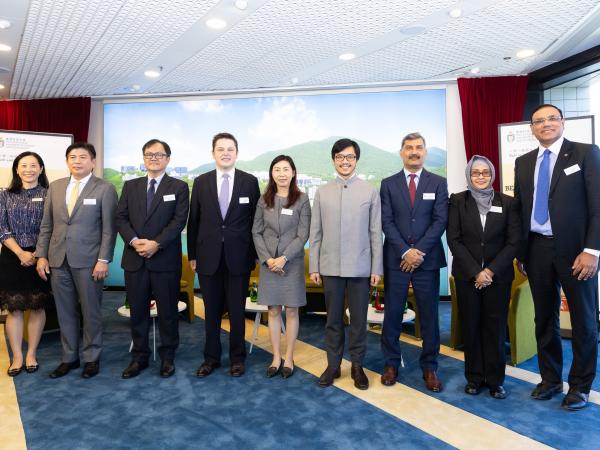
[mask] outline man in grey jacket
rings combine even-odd
[[[356,176],[356,164],[360,157],[360,149],[357,143],[349,139],[341,139],[334,143],[331,154],[337,174],[335,179],[318,189],[314,199],[310,235],[310,259],[309,270],[312,281],[320,285],[322,276],[327,313],[326,336],[325,335],[328,366],[319,379],[319,386],[324,387],[332,385],[335,378],[341,377],[340,366],[343,355],[344,341],[344,299],[347,294],[351,322],[349,340],[349,349],[352,363],[351,374],[356,388],[366,390],[370,383],[363,370],[362,365],[366,350],[366,322],[369,300],[369,285],[377,285],[383,272],[382,246],[381,209],[379,194],[372,185]]]
[[[114,186],[92,174],[95,164],[96,153],[93,145],[86,143],[74,143],[66,149],[66,160],[71,176],[57,180],[50,184],[47,195],[36,248],[38,274],[45,280],[50,276],[61,333],[62,351],[62,362],[49,376],[57,379],[80,365],[79,352],[80,308],[83,319],[83,339],[82,352],[85,363],[82,378],[91,378],[99,373],[99,360],[102,348],[101,300],[104,280],[108,275],[108,264],[112,260],[116,235],[115,220],[117,196]]]

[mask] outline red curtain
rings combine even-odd
[[[91,100],[88,96],[80,98],[56,98],[52,99],[0,101],[0,129],[9,130],[44,132],[73,134],[75,141],[87,141],[88,135]]]
[[[492,161],[498,175],[500,168],[499,163],[498,124],[522,121],[528,81],[528,76],[509,76],[507,77],[464,78],[458,78],[458,86],[461,103],[464,138],[467,160],[476,154],[484,156]],[[494,189],[499,190],[499,175],[494,182]]]

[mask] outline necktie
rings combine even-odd
[[[149,213],[155,194],[155,191],[156,179],[151,179],[149,185],[149,187],[147,191],[147,200],[146,198],[147,213]]]
[[[409,177],[410,178],[409,183],[409,187],[408,185],[410,198],[411,203],[411,207],[415,207],[414,206],[416,195],[416,184],[415,182],[416,174],[410,174]]]
[[[80,181],[75,181],[75,184],[71,192],[69,199],[67,203],[67,207],[68,215],[71,216],[79,195],[79,191]]]
[[[548,219],[548,202],[550,182],[550,152],[547,148],[544,152],[542,161],[539,167],[536,190],[536,197],[534,209],[534,218],[538,224],[544,224]]]
[[[224,219],[226,215],[228,209],[229,203],[229,175],[224,173],[219,196],[219,204],[222,217]]]

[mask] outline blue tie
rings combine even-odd
[[[546,149],[544,152],[542,161],[539,168],[536,191],[536,198],[534,210],[534,220],[541,225],[545,223],[548,219],[548,202],[550,182],[550,150]]]
[[[150,211],[151,206],[155,195],[155,191],[156,179],[151,179],[149,185],[147,192],[146,207],[147,205],[147,215]]]

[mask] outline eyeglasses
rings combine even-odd
[[[548,123],[553,124],[557,123],[562,120],[562,117],[558,116],[549,116],[545,118],[539,118],[531,121],[534,126],[539,126],[544,124],[546,122],[550,122]]]
[[[471,173],[471,177],[473,178],[477,178],[481,177],[486,178],[490,178],[491,176],[491,172],[487,170],[482,170],[484,171],[472,171]]]
[[[344,154],[336,154],[334,158],[336,162],[341,162],[345,160],[349,162],[352,162],[356,160],[356,155],[352,154],[342,155]]]
[[[149,160],[155,159],[160,160],[164,159],[167,155],[166,153],[145,153],[144,155],[144,159]]]

